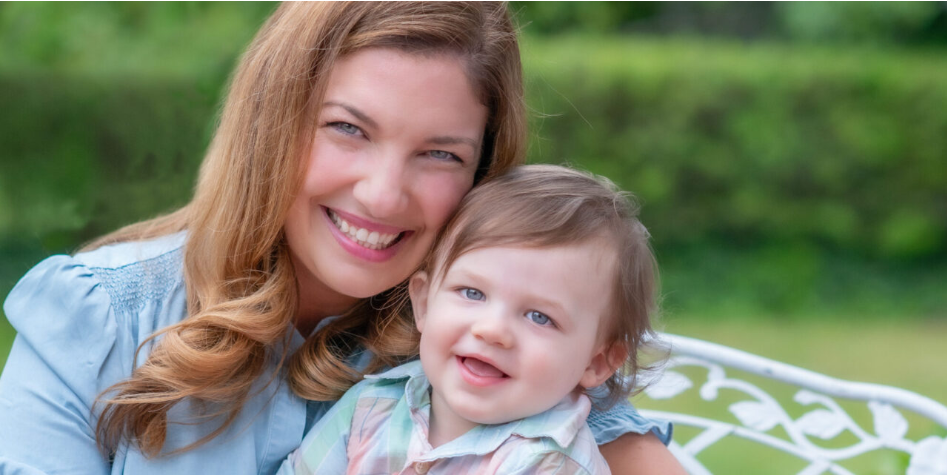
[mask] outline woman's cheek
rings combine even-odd
[[[422,185],[424,190],[428,190],[424,200],[429,209],[429,214],[435,219],[434,223],[438,229],[443,227],[456,210],[464,196],[472,189],[473,177],[458,173],[452,174],[449,178],[437,177]]]
[[[357,165],[361,155],[360,150],[356,147],[349,145],[338,139],[327,135],[328,131],[325,135],[321,134],[316,136],[308,157],[307,172],[304,187],[314,192],[321,192],[338,184],[352,179],[351,172]]]

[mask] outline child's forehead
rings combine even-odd
[[[617,277],[617,271],[614,246],[603,238],[591,238],[576,241],[553,244],[518,243],[474,246],[460,251],[450,261],[448,256],[441,256],[432,268],[432,275],[435,281],[441,280],[450,273],[462,272],[471,267],[496,266],[503,266],[511,261],[493,260],[483,261],[480,257],[488,251],[493,254],[502,253],[512,260],[524,255],[536,256],[535,260],[518,263],[522,265],[547,268],[545,260],[542,256],[560,251],[569,251],[580,254],[583,258],[570,260],[569,268],[553,269],[565,273],[590,269],[596,274],[610,277]]]

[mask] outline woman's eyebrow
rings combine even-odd
[[[480,142],[474,139],[465,137],[442,136],[438,136],[427,139],[430,143],[438,145],[453,145],[457,144],[470,146],[474,152],[478,152],[480,148]]]
[[[323,103],[323,107],[329,106],[333,106],[340,107],[344,109],[361,121],[362,121],[371,127],[376,128],[378,127],[376,122],[372,119],[365,113],[353,106],[345,103],[333,101],[327,101]]]

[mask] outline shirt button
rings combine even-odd
[[[420,475],[424,475],[429,471],[431,464],[430,462],[417,462],[415,465],[415,471]]]

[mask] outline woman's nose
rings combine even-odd
[[[488,315],[480,315],[471,326],[471,330],[472,335],[488,344],[497,346],[507,349],[513,347],[514,338],[510,328],[505,320],[505,316],[496,313]]]
[[[409,183],[405,171],[404,160],[394,157],[384,157],[380,160],[373,161],[356,184],[353,192],[354,196],[372,217],[384,218],[397,215],[406,209],[408,201],[408,189]]]

